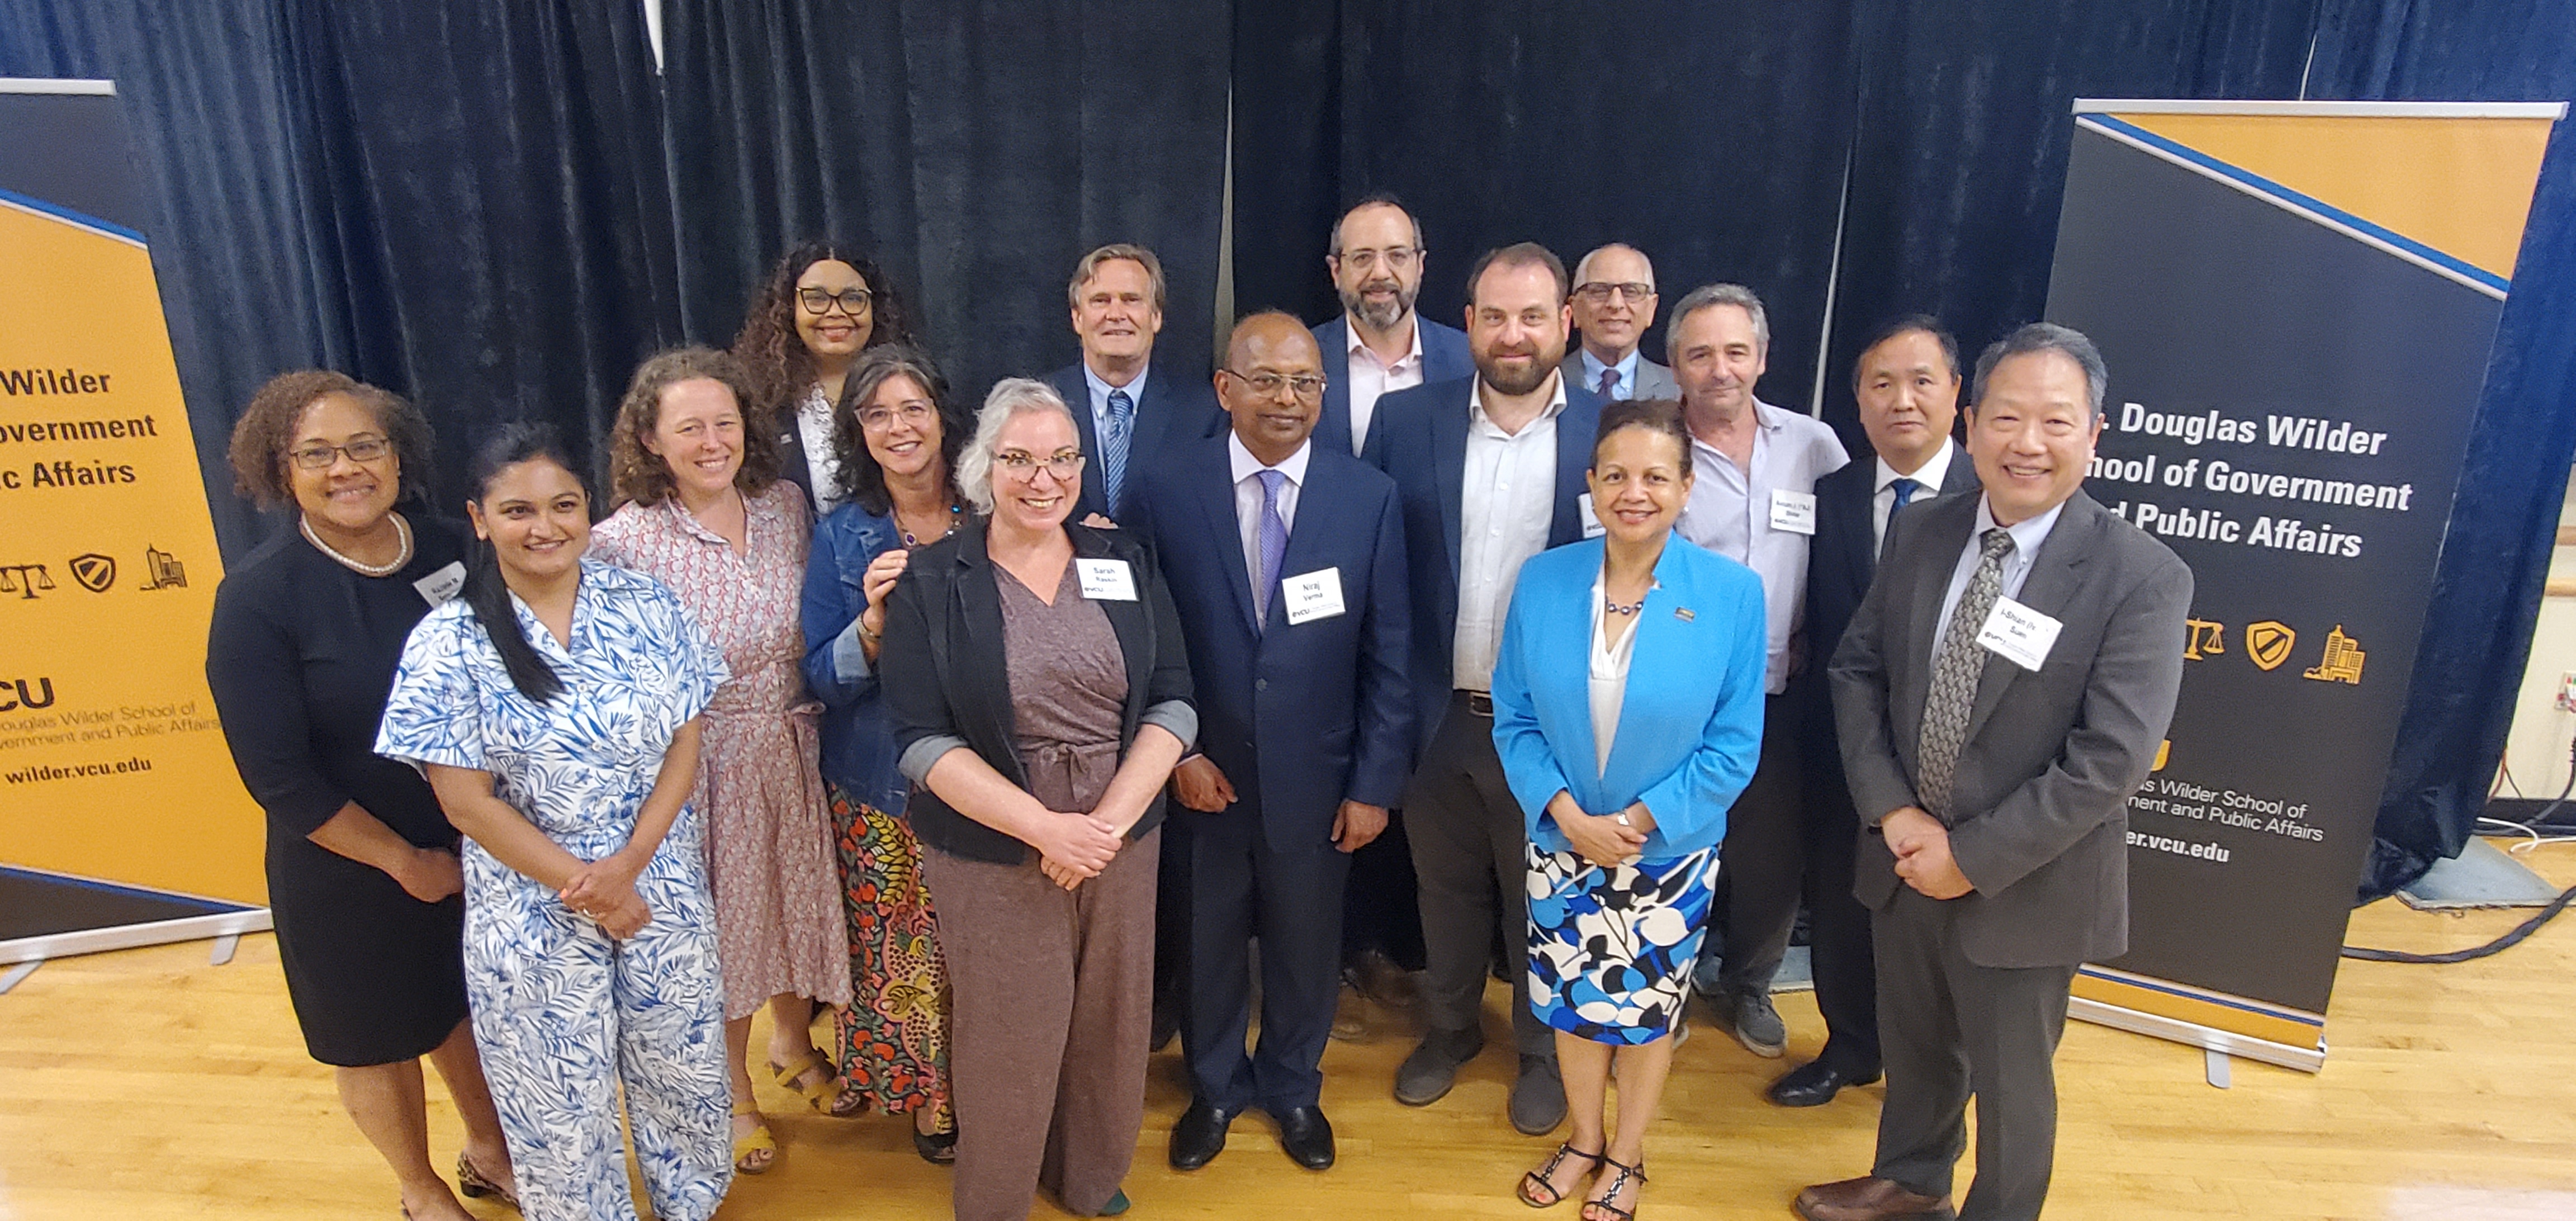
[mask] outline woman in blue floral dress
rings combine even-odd
[[[706,1221],[720,1204],[732,1177],[722,1008],[702,823],[687,802],[698,766],[699,715],[727,675],[720,654],[667,588],[647,578],[583,558],[589,539],[589,498],[549,428],[513,424],[482,449],[472,470],[469,515],[482,546],[461,597],[434,610],[410,633],[376,743],[377,753],[422,767],[449,818],[465,833],[465,970],[474,1028],[515,1166],[522,1212],[531,1221],[626,1221],[635,1217],[618,1125],[620,1097],[653,1210],[662,1221]]]

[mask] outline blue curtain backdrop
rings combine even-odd
[[[1466,266],[1480,247],[1535,238],[1573,258],[1599,241],[1630,240],[1655,255],[1668,298],[1706,279],[1741,279],[1774,305],[1768,400],[1805,405],[1831,297],[1825,414],[1851,431],[1848,370],[1860,332],[1893,312],[1936,311],[1974,348],[2043,306],[2074,96],[2558,101],[2576,95],[2576,0],[2197,0],[1840,4],[1761,0],[1722,11],[1672,0],[1604,9],[1508,2],[1464,12],[1423,0],[1283,0],[1261,5],[920,0],[854,7],[815,0],[668,0],[667,72],[656,78],[637,4],[549,0],[503,7],[460,0],[165,6],[134,0],[19,0],[0,8],[0,74],[118,79],[148,182],[147,224],[224,547],[238,555],[263,526],[225,492],[222,439],[253,387],[282,368],[325,364],[414,395],[440,425],[446,470],[492,420],[541,415],[595,439],[634,360],[676,339],[729,340],[753,276],[795,238],[835,231],[874,246],[964,390],[1073,358],[1056,287],[1090,244],[1138,239],[1164,254],[1174,290],[1161,351],[1197,372],[1209,348],[1224,159],[1234,159],[1234,300],[1324,317],[1336,308],[1321,262],[1326,232],[1345,201],[1372,188],[1398,191],[1423,215],[1434,257],[1421,305],[1434,318],[1458,316]],[[2576,433],[2576,157],[2563,155],[2539,192],[2445,550],[2365,895],[2383,893],[2459,847],[2471,829],[2510,720]]]

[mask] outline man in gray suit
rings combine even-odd
[[[1642,252],[1619,242],[1594,249],[1576,265],[1571,304],[1582,342],[1561,364],[1565,376],[1595,393],[1602,401],[1681,397],[1678,386],[1668,367],[1642,357],[1640,342],[1654,321],[1657,301],[1652,264]]]
[[[2024,326],[1985,351],[1976,368],[1967,444],[1984,491],[1943,500],[1898,517],[1878,574],[1834,656],[1830,673],[1845,771],[1862,822],[1854,895],[1872,909],[1881,1043],[1888,1085],[1872,1174],[1802,1190],[1795,1207],[1809,1221],[1882,1221],[1889,1218],[2029,1219],[2040,1215],[2051,1177],[2057,1115],[2052,1063],[2077,965],[2123,954],[2127,941],[2125,801],[2147,776],[2175,705],[2192,574],[2174,553],[2079,490],[2101,429],[2105,371],[2096,347],[2078,331],[2043,323]],[[1970,1095],[1978,1107],[1977,1175],[1961,1212],[1948,1199]]]

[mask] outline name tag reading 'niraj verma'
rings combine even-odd
[[[1281,586],[1281,595],[1285,602],[1286,621],[1292,625],[1345,614],[1345,607],[1337,567],[1329,567],[1284,579]]]

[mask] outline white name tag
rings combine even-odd
[[[461,589],[467,573],[462,563],[452,562],[429,575],[414,582],[415,589],[430,606],[438,606],[455,596]]]
[[[1999,598],[1976,638],[1976,643],[2028,670],[2036,671],[2041,668],[2062,628],[2062,622],[2008,598]]]
[[[1138,597],[1129,564],[1122,560],[1077,558],[1075,562],[1081,591],[1086,598],[1096,600],[1136,601]]]
[[[1337,566],[1285,578],[1278,595],[1283,599],[1287,624],[1293,625],[1344,614],[1345,607]]]
[[[1769,523],[1771,529],[1811,536],[1816,532],[1816,497],[1810,492],[1796,492],[1776,489],[1772,494],[1770,506]]]
[[[1582,537],[1591,538],[1603,536],[1606,532],[1606,528],[1597,513],[1591,493],[1586,492],[1578,494],[1578,512],[1581,525]]]

